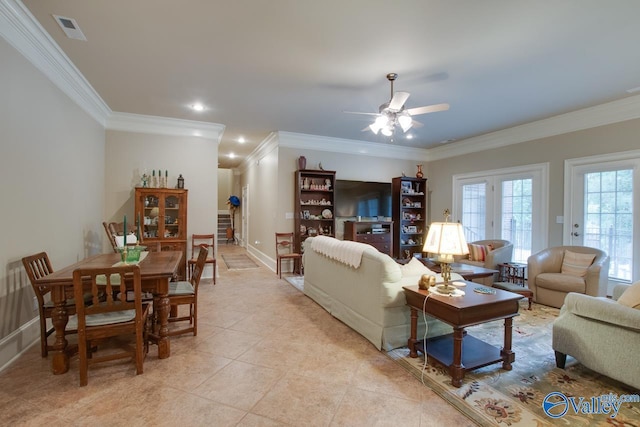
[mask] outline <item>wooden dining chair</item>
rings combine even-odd
[[[142,302],[140,267],[135,264],[115,267],[76,269],[73,274],[74,299],[76,300],[76,315],[69,318],[69,324],[77,324],[80,380],[80,386],[86,386],[88,382],[88,366],[94,364],[124,358],[132,358],[135,362],[136,374],[142,374],[144,358],[148,349],[147,332],[147,321],[149,317],[151,304]],[[135,335],[135,348],[128,346],[119,352],[108,351],[103,355],[93,353],[96,343],[105,339],[125,335]],[[87,305],[80,303],[87,287],[89,286],[93,304]],[[133,288],[134,297],[133,301],[126,301],[127,290]]]
[[[215,234],[192,234],[192,258],[188,260],[188,267],[189,277],[193,275],[193,270],[197,261],[198,248],[205,244],[209,252],[205,264],[211,264],[213,268],[213,284],[216,285],[216,272],[215,241]]]
[[[276,232],[275,237],[277,261],[277,269],[276,273],[282,278],[282,260],[293,260],[293,270],[295,273],[297,267],[298,273],[302,274],[302,254],[293,252],[293,247],[294,233],[280,233]]]
[[[47,300],[47,295],[51,291],[46,287],[40,286],[36,284],[37,280],[54,272],[46,252],[41,252],[36,254],[22,258],[22,262],[33,289],[38,302],[38,306],[40,325],[41,357],[47,357],[48,353],[53,348],[48,343],[48,338],[54,331],[53,325],[50,329],[47,326],[47,319],[51,318],[54,307],[53,303]],[[75,314],[75,301],[71,299],[66,302],[65,309],[69,315]],[[68,326],[64,333],[75,333],[76,331]]]
[[[195,337],[197,334],[197,315],[198,289],[203,269],[207,260],[208,252],[208,248],[206,244],[199,247],[198,256],[189,281],[178,281],[169,283],[169,298],[172,311],[177,314],[168,318],[169,322],[174,322],[189,321],[189,326],[185,328],[169,330],[168,335],[171,336],[192,332]],[[179,305],[189,305],[189,314],[180,316],[177,309]]]
[[[119,253],[118,245],[116,240],[116,236],[124,236],[124,223],[108,222],[103,222],[103,226],[113,249],[114,253]],[[127,227],[129,233],[133,233],[136,234],[136,229],[135,225],[131,225]]]

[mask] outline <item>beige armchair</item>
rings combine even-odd
[[[558,308],[562,306],[568,293],[573,292],[599,297],[605,297],[608,283],[609,257],[604,251],[595,248],[580,246],[558,246],[545,249],[533,255],[528,258],[528,286],[534,294],[534,302]],[[584,277],[561,273],[565,250],[582,254],[594,254],[595,258],[588,268]]]
[[[507,263],[512,260],[513,247],[512,243],[506,240],[481,240],[470,243],[477,245],[491,245],[495,248],[486,254],[484,261],[474,261],[470,260],[468,255],[463,257],[456,257],[456,262],[473,265],[490,269],[499,270],[498,264]],[[495,279],[497,273],[493,276],[481,279],[474,279],[475,282],[481,283],[487,286],[491,286]]]
[[[640,310],[617,303],[618,298],[629,285],[617,285],[613,291],[613,299],[568,293],[559,315],[553,324],[552,335],[552,346],[555,352],[557,367],[564,369],[567,355],[571,356],[588,368],[640,390],[640,364],[637,359],[640,352]]]

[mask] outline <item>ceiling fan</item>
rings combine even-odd
[[[438,104],[408,109],[405,108],[405,103],[411,94],[407,92],[394,92],[393,88],[394,82],[399,75],[395,73],[390,73],[385,76],[390,81],[391,89],[391,97],[389,101],[379,106],[379,113],[373,113],[345,111],[345,113],[354,114],[372,115],[376,117],[375,121],[362,131],[370,130],[377,134],[380,132],[386,136],[392,136],[397,125],[405,132],[414,127],[421,127],[422,123],[413,120],[413,116],[434,112],[445,111],[449,109],[449,104]]]

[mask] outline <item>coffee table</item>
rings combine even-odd
[[[463,277],[466,280],[471,280],[479,278],[489,277],[499,272],[498,270],[485,268],[483,267],[461,263],[450,263],[452,273],[456,273]],[[420,259],[423,264],[436,273],[440,273],[441,269],[439,264],[427,259]]]
[[[500,362],[504,370],[512,370],[511,364],[515,361],[515,354],[512,350],[512,319],[518,314],[520,295],[494,288],[495,294],[483,294],[475,292],[475,288],[487,288],[481,285],[469,281],[463,289],[466,295],[458,297],[445,296],[419,289],[417,285],[403,287],[408,305],[411,311],[411,333],[408,343],[411,357],[418,357],[418,350],[447,368],[452,378],[452,386],[461,387],[465,373],[477,368]],[[504,343],[501,349],[480,340],[466,333],[464,328],[500,319],[504,319]],[[454,333],[428,339],[426,343],[417,339],[417,329],[418,313],[423,312],[452,326]]]

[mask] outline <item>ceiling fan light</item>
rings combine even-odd
[[[388,124],[388,120],[387,116],[383,115],[381,115],[376,118],[374,123],[379,129],[387,125]]]
[[[370,125],[369,126],[369,127],[373,133],[377,135],[381,128],[381,126],[378,126],[375,122]]]
[[[384,136],[391,136],[393,132],[391,127],[389,126],[384,126],[381,131]]]
[[[412,126],[412,119],[410,116],[406,115],[401,115],[398,117],[398,121],[403,131],[403,132],[407,132]]]

